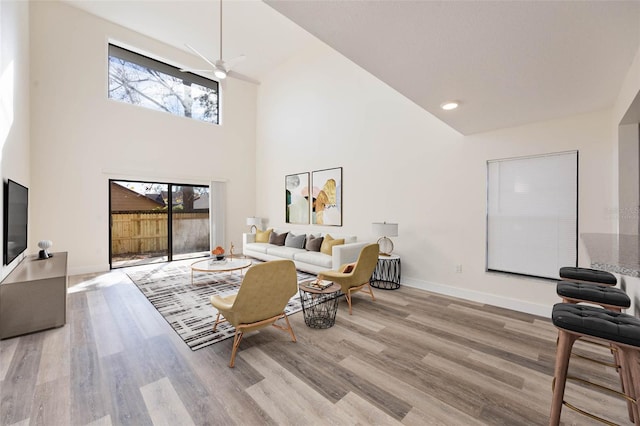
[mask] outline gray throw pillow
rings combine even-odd
[[[269,241],[269,243],[275,245],[280,246],[284,246],[286,237],[288,233],[286,232],[281,234],[277,234],[275,231],[270,234]]]
[[[306,234],[296,235],[290,232],[289,232],[286,237],[285,242],[285,246],[288,247],[303,249],[305,246]]]
[[[313,235],[309,235],[307,239],[306,246],[306,250],[311,251],[319,252],[323,241],[325,237],[314,237]]]

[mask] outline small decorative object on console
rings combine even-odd
[[[221,260],[224,259],[224,255],[225,251],[224,250],[221,246],[217,246],[216,248],[211,251],[211,253],[215,256],[217,260]]]
[[[47,259],[53,256],[53,255],[48,252],[48,250],[52,245],[52,241],[50,240],[42,240],[38,242],[38,247],[41,249],[39,253],[39,259]]]

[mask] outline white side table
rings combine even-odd
[[[400,256],[391,254],[393,255],[384,256],[380,255],[375,269],[371,278],[370,285],[376,288],[388,290],[394,290],[400,288],[401,270],[401,265]]]

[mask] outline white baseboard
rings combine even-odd
[[[551,311],[552,307],[545,305],[532,303],[524,301],[466,289],[410,278],[403,278],[401,284],[406,286],[420,289],[444,295],[499,307],[527,313],[547,318],[550,318]]]
[[[69,268],[68,273],[69,276],[76,275],[90,274],[92,273],[109,272],[109,265],[107,264],[105,265],[98,265],[78,267]]]

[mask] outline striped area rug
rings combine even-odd
[[[143,294],[166,320],[189,347],[194,351],[224,340],[233,336],[236,329],[230,324],[226,322],[220,324],[214,333],[213,326],[217,312],[210,303],[210,295],[220,295],[224,296],[237,293],[243,277],[239,272],[211,273],[195,272],[192,286],[190,264],[180,263],[155,265],[126,273]],[[285,310],[288,315],[298,312],[302,309],[298,293],[289,302]],[[314,278],[315,276],[298,271],[298,282]]]

